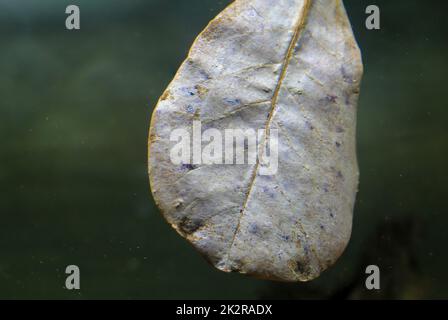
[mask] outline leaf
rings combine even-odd
[[[360,54],[342,0],[236,0],[214,19],[197,38],[186,60],[161,98],[152,116],[149,143],[149,175],[153,196],[167,221],[217,268],[227,272],[238,272],[268,279],[287,281],[307,281],[313,279],[335,262],[345,249],[351,235],[352,217],[358,181],[358,169],[355,150],[356,108],[363,69]],[[257,161],[251,164],[216,164],[190,163],[174,164],[171,157],[173,142],[169,140],[174,129],[183,128],[192,134],[194,121],[202,121],[202,130],[214,128],[221,132],[228,128],[262,129]],[[265,150],[275,128],[279,138],[272,140],[278,144],[278,171],[272,175],[260,174]]]

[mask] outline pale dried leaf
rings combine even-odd
[[[336,261],[346,247],[351,234],[352,216],[358,181],[358,171],[355,146],[356,108],[362,71],[361,56],[342,2],[337,0],[236,0],[212,21],[196,40],[188,56],[157,105],[151,121],[149,169],[151,187],[155,200],[169,223],[198,249],[214,266],[224,271],[235,271],[269,279],[288,281],[305,281],[313,279]],[[170,133],[177,128],[191,128],[194,118],[214,128],[265,128],[267,136],[272,128],[279,129],[279,161],[278,172],[272,176],[259,175],[259,165],[226,165],[176,166],[170,160]]]

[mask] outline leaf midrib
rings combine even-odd
[[[271,100],[271,108],[268,120],[267,120],[264,132],[264,138],[261,147],[261,153],[257,159],[257,160],[251,175],[250,181],[238,220],[237,226],[234,232],[227,254],[228,257],[233,246],[240,228],[241,221],[244,215],[257,175],[260,163],[260,159],[263,155],[264,150],[273,117],[276,112],[279,96],[282,85],[287,73],[287,71],[297,43],[305,26],[312,0],[304,0],[304,4],[302,8],[302,12],[298,20],[294,29],[294,33],[289,45],[286,55],[283,62],[281,73]]]

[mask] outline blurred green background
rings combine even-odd
[[[216,271],[167,225],[155,207],[149,191],[147,175],[147,132],[152,109],[184,58],[194,38],[214,16],[230,2],[214,0],[78,0],[0,0],[0,131],[2,138],[0,159],[0,298],[70,298],[178,299],[209,298],[448,298],[447,203],[448,108],[446,79],[448,70],[447,23],[447,1],[395,0],[345,0],[346,6],[364,57],[365,73],[359,109],[358,147],[361,176],[360,191],[355,211],[353,235],[349,247],[337,264],[315,281],[305,284],[280,284]],[[378,293],[364,290],[365,269],[368,264],[378,264],[382,272],[382,288]],[[81,267],[81,291],[65,290],[65,267],[71,263]],[[75,3],[81,8],[81,31],[65,30],[65,7]],[[368,31],[365,27],[365,7],[376,3],[381,9],[381,31]]]

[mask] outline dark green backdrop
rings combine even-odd
[[[400,0],[349,0],[345,1],[365,61],[365,74],[359,108],[358,146],[361,178],[351,243],[339,262],[317,280],[307,284],[279,284],[216,271],[167,225],[155,207],[149,191],[146,166],[147,132],[152,109],[185,56],[195,36],[229,1],[201,0],[92,0],[74,1],[52,0],[0,0],[0,262],[0,298],[368,298],[448,298],[447,211],[447,137],[447,8],[446,1]],[[365,266],[378,263],[382,271],[382,291],[375,293],[366,291],[363,286]],[[364,25],[367,4],[379,4],[382,15],[381,31],[367,31]],[[81,269],[81,291],[64,290],[65,266],[76,263]],[[76,3],[81,8],[81,31],[65,30],[65,6]]]

